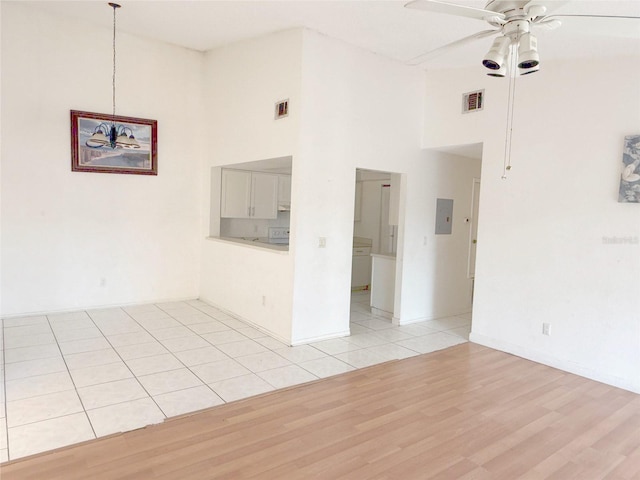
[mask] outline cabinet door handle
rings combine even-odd
[[[252,211],[251,216],[255,216],[255,207],[252,207],[251,209]]]
[[[251,216],[251,207],[248,207],[248,209],[247,216]]]

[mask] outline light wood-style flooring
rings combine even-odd
[[[33,479],[62,480],[139,479],[353,479],[556,479],[561,480],[640,479],[640,396],[494,350],[468,343],[430,354],[387,363],[208,409],[191,415],[171,419],[162,424],[101,439],[4,464],[0,469],[2,480]]]

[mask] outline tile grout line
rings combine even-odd
[[[154,402],[166,418],[168,418],[164,411],[149,392],[140,381],[137,375],[132,370],[108,338],[96,324],[96,326],[102,334],[115,352],[129,370],[145,392]],[[167,349],[169,353],[191,373],[217,396],[225,403],[229,403],[226,400],[188,366],[177,357],[174,352]],[[156,342],[166,348],[160,339],[155,336],[152,331],[148,330],[146,327],[136,320],[134,316],[123,308],[115,307],[121,310],[144,331],[153,337]],[[191,331],[195,335],[201,338],[211,346],[217,349],[218,348],[206,339],[200,334],[194,331],[187,325],[182,324],[179,319],[174,317],[168,312],[154,304],[153,305],[157,308],[159,312],[165,313],[170,318],[180,323],[184,327]],[[209,317],[213,320],[220,322],[224,324],[224,322],[215,318],[203,311],[198,311],[199,314],[203,314]],[[224,355],[228,357],[228,359],[235,361],[235,359],[225,354],[224,352],[220,351]],[[237,331],[236,329],[225,324],[230,330]],[[179,391],[195,387],[187,387],[189,388],[174,390],[175,391]],[[174,371],[179,369],[173,369],[167,371]],[[173,392],[164,392],[168,394]],[[126,402],[118,402],[122,404]],[[155,372],[158,373],[165,373],[163,372]],[[86,313],[90,316],[89,312]],[[193,308],[197,310],[195,306]],[[151,343],[150,341],[145,343]],[[145,356],[140,358],[146,358]],[[252,372],[250,373],[254,374],[256,373]]]
[[[192,306],[193,309],[199,310],[199,313],[207,316],[218,322],[222,323],[230,329],[234,331],[239,333],[244,336],[249,340],[259,343],[254,338],[250,338],[240,332],[235,328],[228,325],[222,320],[218,319],[207,313]],[[220,350],[223,354],[227,356],[229,359],[238,363],[245,368],[252,374],[256,376],[264,381],[275,389],[279,389],[277,387],[261,377],[257,373],[246,367],[236,360],[242,356],[247,356],[253,354],[243,355],[236,357],[230,357],[224,352]],[[212,346],[218,350],[217,346],[208,341],[206,338],[202,337],[202,335],[190,328],[190,325],[185,325],[178,319],[174,317],[168,312],[157,307],[162,311],[168,314],[172,318],[180,323],[191,331],[196,335],[206,341]],[[224,403],[229,403],[207,383],[188,367],[187,367],[195,376],[213,391],[216,395],[222,399]],[[288,361],[293,365],[296,363],[291,362],[287,359],[270,348],[260,344],[269,351]],[[240,319],[227,314],[221,311],[222,313],[231,317],[231,318],[241,322],[246,325],[250,328],[255,328],[241,320]],[[237,375],[227,378],[229,379],[233,378],[237,378],[247,374],[240,374],[242,375]],[[209,305],[209,308],[218,308]],[[316,375],[311,372],[307,372],[309,373],[317,377]],[[154,333],[148,332],[152,335]],[[265,335],[265,337],[270,337],[267,335]],[[262,336],[257,338],[263,338]],[[232,341],[227,343],[233,343]],[[228,379],[223,379],[223,381]],[[302,367],[299,368],[305,369]],[[247,327],[242,327],[245,328]]]
[[[263,345],[256,341],[256,338],[252,338],[245,335],[239,330],[242,328],[256,328],[237,318],[232,315],[225,312],[216,307],[207,304],[201,305],[193,305],[186,303],[194,312],[193,315],[203,315],[213,321],[223,324],[229,331],[233,331],[239,333],[247,339],[259,344],[266,349],[266,352],[271,352],[282,358],[290,363],[290,366],[296,366],[308,373],[317,379],[328,378],[324,376],[320,377],[311,371],[306,369],[301,363],[306,363],[304,362],[294,362],[277,352],[276,349]],[[122,312],[144,331],[153,338],[155,342],[165,348],[178,363],[182,365],[196,378],[206,386],[224,403],[229,403],[219,394],[206,382],[198,375],[178,357],[176,352],[170,350],[157,338],[153,332],[133,317],[133,314],[128,312],[122,307],[115,307],[114,310],[118,310]],[[151,304],[156,309],[152,311],[161,313],[175,321],[192,333],[196,337],[198,337],[217,350],[230,360],[238,363],[237,358],[253,354],[242,355],[239,357],[231,357],[208,340],[201,334],[192,329],[192,326],[198,324],[185,324],[178,318],[174,317],[171,312],[175,309],[165,310],[155,304]],[[88,317],[119,358],[125,365],[142,389],[154,402],[159,409],[163,414],[165,418],[169,418],[164,412],[164,411],[155,400],[153,396],[149,392],[141,383],[138,377],[129,366],[101,328],[97,324],[88,311],[82,311]],[[71,377],[74,388],[84,410],[85,415],[88,417],[88,412],[79,394],[78,388],[72,376],[65,357],[62,353],[60,345],[57,336],[53,330],[51,323],[47,315],[46,317],[48,324],[52,331],[58,350],[61,354],[67,371]],[[355,344],[350,344],[350,345],[359,347],[354,350],[349,350],[340,353],[348,353],[352,351],[367,351],[368,348],[374,349],[378,347],[394,345],[401,347],[420,355],[423,353],[397,344],[397,341],[391,341],[381,337],[377,337],[386,342],[384,344],[365,347]],[[220,320],[203,309],[208,308],[218,311],[232,320],[240,322],[243,326],[241,327],[234,327],[226,324],[224,320]],[[331,354],[320,349],[309,343],[307,346],[329,358],[333,358],[351,368],[356,370],[365,367],[358,367],[336,357],[337,354]],[[367,334],[377,336],[378,330],[351,321],[351,316],[354,312],[350,310],[350,324],[357,325],[367,330],[367,331],[360,334]],[[258,377],[277,390],[280,389],[268,381],[261,377],[258,373],[248,369],[251,375]],[[365,312],[356,312],[364,316],[369,317],[368,320],[375,320],[378,318],[371,313]],[[170,393],[187,390],[196,387],[188,387],[184,388],[180,388],[166,393]],[[452,334],[446,335],[454,338],[458,338],[464,341],[468,341],[458,335]],[[88,419],[90,424],[95,437],[98,438],[90,419]],[[439,329],[433,333],[441,332],[444,333],[449,333],[443,329]],[[3,364],[6,365],[4,347],[3,349]],[[418,338],[424,336],[424,335],[415,336],[410,334],[410,338]],[[206,347],[197,347],[195,348],[190,348],[184,351],[188,351]],[[278,349],[283,348],[295,348],[285,344],[285,347],[278,347]],[[5,422],[7,413],[6,401],[5,397]],[[280,367],[276,367],[262,371],[268,371],[277,369]],[[119,380],[114,380],[112,381],[100,383],[103,384],[111,383]],[[9,448],[8,441],[8,426],[7,429],[7,449]],[[129,401],[123,401],[112,405],[126,403]],[[6,390],[6,375],[3,380],[5,384],[5,392]],[[154,355],[147,355],[139,358],[146,358]],[[391,325],[387,328],[394,329],[395,325]],[[454,327],[448,330],[451,330],[462,327]],[[243,375],[239,375],[229,378],[235,378]],[[203,324],[208,322],[204,321],[199,323]],[[265,334],[264,337],[267,338],[270,336]],[[173,371],[178,369],[165,370],[168,371]],[[3,348],[4,346],[4,334],[3,336]],[[147,344],[152,342],[143,342]],[[75,352],[79,354],[84,352]],[[64,415],[65,417],[72,414]],[[467,323],[471,323],[470,319]],[[292,385],[300,385],[296,383]],[[164,373],[162,372],[154,372],[157,373]],[[301,384],[307,383],[306,381]],[[194,367],[198,365],[193,365]]]
[[[67,370],[67,372],[72,383],[76,394],[81,404],[84,413],[91,428],[94,438],[98,438],[94,428],[89,417],[83,401],[80,395],[77,387],[67,363],[61,348],[56,334],[54,330],[48,315],[45,315],[45,317],[54,337],[55,342]],[[88,315],[87,311],[83,311],[84,313]],[[94,321],[89,317],[92,323]]]
[[[137,375],[132,371],[130,367],[122,357],[115,347],[104,333],[100,327],[96,323],[96,326],[103,335],[108,344],[110,345],[113,350],[141,387],[163,415],[166,420],[167,416],[143,384],[139,380]],[[116,307],[117,309],[122,311],[138,325],[144,329],[127,311],[120,307]],[[89,316],[93,322],[93,319],[88,311],[86,312]]]
[[[153,337],[155,341],[162,345],[163,347],[167,349],[170,354],[192,374],[208,388],[225,403],[228,403],[199,376],[188,366],[177,357],[174,352],[170,350],[149,330],[137,321],[130,313],[123,309],[126,315],[143,329],[147,333]],[[165,418],[169,418],[164,411],[149,392],[147,390],[138,379],[138,377],[130,368],[126,363],[126,362],[123,358],[122,360],[125,364],[145,391],[158,407],[165,416]],[[172,319],[178,322],[189,330],[193,333],[201,338],[218,350],[215,346],[185,325],[155,304],[152,304],[162,312],[167,314]],[[212,318],[214,318],[204,312],[200,312]],[[118,351],[114,348],[119,357],[120,355]],[[176,391],[187,390],[185,389],[173,390]],[[220,351],[223,355],[227,356],[224,352]],[[106,340],[111,344],[108,339]],[[164,373],[162,372],[155,372],[158,373]],[[190,388],[196,388],[194,387],[187,387]],[[167,393],[173,393],[171,392],[164,392]]]
[[[172,316],[168,311],[164,310],[156,305],[155,306],[168,315],[173,319],[177,321],[201,338],[206,341],[212,346],[217,349],[217,346],[208,341],[206,338],[202,337],[202,335],[190,328],[190,325],[185,325],[178,319]],[[230,329],[244,335],[235,328],[228,325],[222,320],[216,318],[204,311],[196,307],[189,305],[193,308],[199,311],[199,313],[207,316],[218,322],[222,323]],[[269,351],[288,361],[293,365],[297,365],[308,373],[312,375],[317,379],[321,378],[316,375],[312,372],[311,372],[300,365],[292,362],[272,349],[263,345],[261,346],[265,347]],[[204,382],[196,373],[192,371],[195,376],[207,386],[218,396],[222,399],[225,404],[229,402],[223,398],[219,393],[215,392],[212,387],[210,387],[208,383]],[[277,391],[278,387],[272,384],[260,376],[255,372],[245,366],[250,373],[256,376],[264,381],[275,389],[276,389]],[[220,310],[220,312],[232,318],[233,319],[241,322],[250,328],[255,328],[252,326],[247,324],[242,320],[238,318],[224,312]],[[236,359],[237,357],[230,357],[227,355],[229,359],[234,361],[238,363]],[[310,345],[312,349],[313,348],[320,351],[325,354],[332,356],[332,355],[326,353]],[[237,378],[243,375],[238,375],[228,378]],[[213,308],[219,310],[217,307],[212,306],[208,306],[208,308]],[[247,337],[247,339],[255,342],[255,339]],[[149,332],[152,336],[153,336],[153,332]],[[346,365],[350,365],[344,361]],[[188,367],[187,367],[190,371],[192,370]],[[222,350],[221,352],[226,355]],[[136,319],[132,317],[134,321]],[[265,337],[269,337],[267,334]],[[232,341],[228,343],[233,343]],[[243,366],[245,365],[239,364]]]

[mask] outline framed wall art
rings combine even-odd
[[[631,135],[624,138],[624,144],[622,160],[622,170],[620,184],[618,201],[621,203],[640,203],[640,135]]]
[[[85,172],[157,175],[158,168],[157,159],[157,120],[111,115],[71,110],[71,137],[72,171]]]

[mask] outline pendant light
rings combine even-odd
[[[98,125],[94,130],[92,135],[86,142],[86,146],[93,148],[109,147],[113,149],[119,148],[136,149],[140,147],[133,134],[132,129],[125,125],[116,123],[116,10],[122,6],[111,2],[107,4],[113,9],[113,64],[112,87],[112,119],[111,123],[104,122]]]

